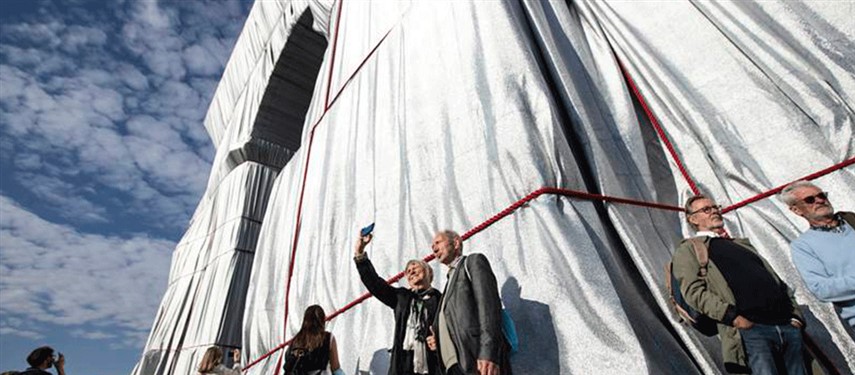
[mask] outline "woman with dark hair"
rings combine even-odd
[[[206,350],[200,363],[198,370],[200,374],[232,375],[240,375],[242,369],[240,365],[238,364],[240,359],[239,350],[235,350],[234,355],[235,364],[233,368],[227,368],[222,362],[224,354],[221,348],[217,346],[212,346]]]
[[[51,373],[46,371],[45,370],[51,367],[56,367],[58,375],[65,375],[64,367],[65,359],[61,352],[58,356],[54,355],[54,349],[48,346],[43,346],[38,348],[37,348],[30,353],[26,360],[31,367],[24,371],[16,374],[21,375],[51,375]]]
[[[431,286],[433,275],[432,269],[426,262],[416,259],[408,261],[404,271],[410,288],[392,287],[378,275],[364,250],[367,245],[373,239],[371,234],[358,238],[355,248],[355,262],[363,284],[376,298],[394,310],[395,320],[394,338],[388,375],[439,374],[436,352],[430,350],[426,343],[426,337],[431,336],[430,327],[438,310],[441,293]]]
[[[343,375],[339,361],[336,340],[330,332],[325,331],[326,315],[323,309],[318,305],[312,305],[306,309],[300,331],[294,337],[285,355],[284,371],[286,375],[318,375],[328,367],[334,375]]]

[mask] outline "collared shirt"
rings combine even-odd
[[[718,233],[710,231],[697,231],[696,234],[698,236],[705,236],[713,238],[717,238],[721,237]]]
[[[453,275],[453,271],[458,267],[463,258],[462,254],[456,258],[448,265],[449,269],[447,275],[449,281],[452,275]]]
[[[458,363],[457,353],[452,339],[445,314],[446,298],[454,272],[463,258],[463,256],[459,256],[448,265],[449,269],[448,273],[447,280],[439,315],[438,326],[439,331],[438,333],[439,339],[440,359],[444,367],[447,369]]]
[[[847,224],[839,213],[834,214],[834,218],[838,224],[835,226],[817,226],[811,225],[809,229],[825,232],[841,233],[845,231]]]

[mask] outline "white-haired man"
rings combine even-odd
[[[808,289],[820,300],[834,303],[841,317],[851,328],[855,328],[855,214],[848,212],[835,212],[826,192],[810,182],[804,181],[797,181],[784,188],[781,193],[781,199],[789,206],[790,210],[808,221],[810,229],[791,242],[792,258]]]
[[[438,350],[440,367],[443,374],[450,375],[476,374],[483,375],[511,374],[511,369],[507,361],[508,347],[502,331],[501,301],[499,297],[497,283],[489,262],[483,254],[462,255],[462,238],[455,232],[447,230],[438,232],[433,238],[432,249],[436,259],[449,268],[448,280],[440,304],[440,309],[433,327],[433,334],[428,339],[429,348]]]

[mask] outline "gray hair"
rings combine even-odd
[[[409,268],[411,264],[416,264],[420,266],[424,270],[425,274],[425,278],[428,284],[432,284],[433,278],[433,270],[425,261],[418,259],[411,259],[406,263],[405,270]]]
[[[779,195],[780,200],[789,206],[792,206],[798,203],[798,199],[795,197],[794,192],[796,189],[804,187],[813,187],[819,189],[816,185],[808,181],[804,180],[800,180],[792,183],[788,185],[782,189]]]
[[[692,212],[692,205],[697,201],[702,199],[706,199],[714,202],[713,199],[703,194],[698,194],[690,197],[685,201],[684,207],[685,219],[686,221],[692,229],[697,230],[697,226],[689,220]]]
[[[443,236],[450,241],[461,239],[462,238],[461,237],[458,233],[454,231],[449,229],[445,229],[438,232],[437,231],[437,235],[441,235]],[[462,254],[463,246],[463,241],[461,240],[460,243],[460,250]]]

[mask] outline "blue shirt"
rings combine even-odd
[[[791,243],[792,257],[793,261],[808,289],[820,300],[833,303],[842,309],[840,314],[850,327],[855,327],[855,230],[845,222],[841,222],[842,231],[838,232],[810,229],[804,233]]]

